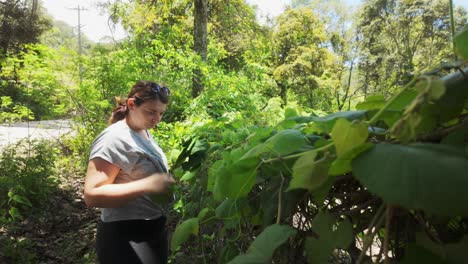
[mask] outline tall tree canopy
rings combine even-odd
[[[323,23],[317,17],[311,9],[307,8],[300,8],[298,9],[289,9],[278,18],[278,24],[273,35],[273,75],[280,89],[280,95],[284,104],[287,104],[287,93],[289,89],[298,96],[300,102],[310,107],[317,107],[319,99],[315,97],[318,91],[323,92],[323,96],[320,100],[324,99],[326,106],[331,104],[327,98],[328,89],[321,82],[331,76],[334,71],[336,57],[331,53],[326,44],[327,40]]]
[[[452,51],[451,46],[447,45],[451,40],[449,1],[437,0],[402,1],[392,0],[368,0],[363,3],[358,20],[358,27],[360,47],[360,65],[363,89],[365,94],[375,91],[385,91],[395,86],[408,82],[416,72],[426,70],[432,67],[440,66]],[[455,25],[458,30],[466,23],[466,12],[462,9],[455,9],[456,21]]]
[[[25,0],[21,1],[17,0],[8,0],[0,2],[0,62],[4,60],[9,54],[14,55],[21,51],[23,44],[33,43],[37,43],[41,34],[50,27],[50,23],[48,19],[43,16],[40,10],[37,0]]]

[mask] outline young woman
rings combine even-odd
[[[96,247],[98,257],[100,264],[135,263],[167,263],[168,245],[165,230],[165,219],[163,207],[152,200],[151,196],[163,195],[167,193],[174,182],[174,178],[169,174],[167,160],[161,149],[148,131],[160,122],[166,109],[170,93],[169,89],[149,81],[138,81],[131,90],[126,100],[118,99],[119,106],[115,108],[109,121],[110,125],[92,142],[84,189],[85,202],[88,206],[101,208],[101,217],[97,228]]]

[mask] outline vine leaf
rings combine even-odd
[[[333,161],[328,171],[329,175],[335,176],[342,175],[350,171],[351,171],[351,161],[361,153],[373,147],[372,143],[367,142],[363,144],[361,144],[353,148]]]
[[[400,263],[405,264],[417,263],[438,264],[448,264],[451,262],[447,262],[442,259],[441,258],[430,251],[418,245],[414,244],[410,244],[407,248],[406,252],[407,252],[402,262]]]
[[[312,116],[306,117],[302,116],[300,117],[290,118],[290,120],[294,120],[297,123],[307,123],[314,122],[310,126],[307,132],[320,132],[329,133],[332,129],[335,123],[338,119],[342,118],[346,119],[350,121],[363,119],[368,111],[362,110],[357,111],[345,111],[333,113],[322,117],[316,116]]]
[[[345,119],[338,119],[335,124],[333,128],[331,136],[335,144],[336,150],[338,157],[342,156],[347,152],[366,142],[368,135],[368,131],[367,126],[363,124],[365,123],[355,122],[352,123]]]
[[[253,158],[243,159],[238,160],[231,164],[228,164],[219,168],[218,173],[216,177],[213,189],[214,198],[219,201],[223,200],[225,198],[234,198],[245,197],[250,191],[255,183],[257,171],[256,171],[259,160],[254,157]]]
[[[425,144],[395,145],[383,143],[377,145],[370,150],[362,153],[352,161],[352,167],[355,177],[370,191],[375,193],[389,203],[412,209],[421,209],[431,213],[449,216],[468,216],[468,195],[465,190],[468,185],[468,178],[465,174],[468,170],[468,156],[462,147],[456,147],[438,144]]]
[[[455,35],[454,40],[455,45],[457,54],[463,58],[463,59],[468,60],[468,25],[465,25],[463,29]]]
[[[276,248],[277,248],[288,240],[291,236],[295,235],[296,231],[293,227],[285,225],[279,225],[275,224],[269,226],[265,228],[261,234],[255,239],[249,247],[247,253],[238,256],[228,263],[231,264],[262,264],[270,262],[274,252]]]
[[[241,159],[247,159],[253,157],[257,157],[262,154],[268,152],[272,152],[274,156],[281,156],[286,155],[302,150],[306,147],[307,143],[304,135],[300,131],[293,129],[287,129],[279,132],[268,139],[263,143],[256,146],[247,152]]]
[[[359,102],[356,106],[356,109],[361,110],[368,110],[381,109],[385,104],[385,99],[383,95],[369,95],[363,102]]]
[[[188,240],[188,239],[192,234],[197,236],[199,232],[199,219],[197,218],[190,218],[178,225],[172,237],[171,244],[171,249],[172,251],[176,251],[179,246]]]
[[[305,153],[294,163],[293,168],[293,177],[287,190],[287,191],[300,188],[305,189],[312,191],[319,187],[327,180],[328,176],[328,171],[329,163],[327,160],[323,159],[316,161],[315,160],[317,153],[316,151],[310,151]]]
[[[318,236],[318,238],[312,237],[307,237],[305,246],[308,262],[313,263],[324,264],[328,263],[329,257],[332,252],[335,248],[347,248],[352,241],[353,237],[353,228],[350,222],[347,220],[341,222],[337,225],[335,218],[331,214],[324,212],[320,212],[314,219],[312,225],[312,229]]]

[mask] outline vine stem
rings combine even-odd
[[[453,0],[449,0],[449,4],[450,22],[451,33],[452,39],[453,49],[454,59],[457,60],[458,58],[456,52],[456,45],[454,41],[455,33],[455,24],[454,20],[453,5]]]
[[[392,104],[402,95],[404,91],[405,91],[415,83],[418,79],[418,77],[415,77],[398,92],[398,94],[397,94],[382,107],[367,123],[369,124],[367,125],[371,125],[378,120],[378,119],[390,106]]]
[[[387,204],[383,203],[378,210],[375,215],[367,229],[369,231],[363,239],[363,247],[361,252],[356,263],[358,264],[362,263],[364,257],[367,250],[372,244],[374,236],[375,236],[383,223],[384,216],[383,212]],[[375,227],[374,229],[373,231],[373,227]]]
[[[277,217],[276,224],[280,225],[280,221],[282,212],[282,195],[284,184],[285,179],[282,173],[281,174],[281,184],[279,189],[278,200],[278,204]]]
[[[389,249],[390,233],[390,229],[391,221],[393,214],[393,208],[392,206],[388,206],[386,212],[385,232],[385,237],[383,247],[383,252],[385,257],[384,262],[384,264],[389,264],[390,262],[389,256],[388,255]]]

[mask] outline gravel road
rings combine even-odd
[[[14,143],[21,139],[30,137],[32,139],[59,139],[64,135],[68,134],[72,132],[71,125],[72,127],[72,121],[68,119],[66,120],[59,120],[37,121],[26,122],[7,124],[0,124],[0,147],[10,144]]]

